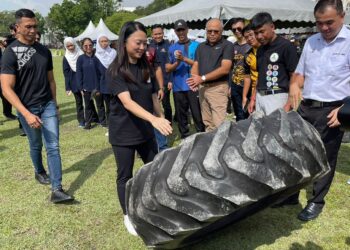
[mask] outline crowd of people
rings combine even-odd
[[[257,13],[250,22],[242,18],[234,18],[228,23],[237,41],[233,43],[223,38],[224,23],[214,17],[206,23],[206,42],[199,43],[188,38],[188,25],[182,18],[174,23],[174,29],[179,41],[173,44],[165,40],[162,25],[154,25],[151,30],[153,40],[148,45],[146,28],[140,22],[127,22],[122,27],[116,50],[111,47],[107,35],[101,34],[98,38],[94,50],[94,43],[89,37],[83,40],[80,47],[72,37],[64,39],[65,54],[63,62],[66,95],[74,94],[78,126],[90,130],[95,123],[108,128],[109,141],[114,152],[117,168],[117,192],[124,215],[124,223],[130,234],[137,235],[127,214],[125,203],[125,187],[132,174],[136,151],[144,163],[151,162],[158,152],[167,148],[167,136],[171,134],[176,120],[181,139],[190,136],[190,115],[197,132],[214,131],[227,117],[227,106],[230,97],[237,122],[244,119],[254,112],[261,112],[267,115],[280,107],[286,111],[295,110],[318,130],[324,143],[331,171],[314,184],[312,197],[298,216],[299,220],[308,221],[314,219],[320,214],[325,204],[325,198],[332,182],[343,133],[339,128],[337,113],[342,104],[342,100],[350,94],[350,31],[345,27],[342,0],[318,0],[314,10],[316,24],[320,32],[308,38],[299,60],[296,48],[291,42],[276,34],[272,16],[265,12]],[[52,57],[50,51],[36,40],[37,24],[34,13],[26,8],[16,12],[16,38],[4,51],[1,67],[1,83],[3,95],[18,111],[18,117],[28,138],[31,158],[34,166],[35,178],[42,184],[52,184],[51,201],[55,203],[71,201],[75,199],[61,188],[62,171],[59,147],[58,104],[56,97],[56,85],[53,74]],[[274,206],[294,205],[299,203],[298,193]],[[41,155],[43,140],[47,151],[49,176],[44,168]],[[176,116],[171,105],[171,90]]]

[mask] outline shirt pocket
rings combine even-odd
[[[337,54],[333,54],[330,58],[330,64],[329,71],[330,75],[335,76],[340,76],[344,74],[344,73],[348,73],[350,70],[350,66],[348,58],[346,54],[338,53]]]

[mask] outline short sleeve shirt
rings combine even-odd
[[[258,48],[257,55],[258,79],[257,88],[259,90],[276,89],[281,88],[288,92],[289,88],[290,78],[290,74],[294,72],[296,68],[298,61],[298,57],[297,53],[296,48],[291,42],[279,36],[271,43]]]
[[[195,61],[198,61],[199,73],[200,75],[204,75],[209,73],[220,67],[222,60],[232,60],[233,50],[233,44],[225,39],[221,39],[218,43],[214,45],[210,45],[207,41],[200,44],[197,49],[196,54]],[[228,74],[227,76],[222,76],[214,81],[228,81]],[[210,83],[209,81],[205,83]]]
[[[237,42],[234,43],[233,63],[233,68],[231,74],[232,75],[231,79],[234,84],[242,86],[244,85],[244,74],[245,76],[244,67],[244,60],[251,47],[250,45],[246,43],[241,45]]]
[[[129,92],[132,100],[134,101],[148,112],[153,113],[153,105],[152,94],[158,92],[158,87],[155,81],[143,81],[143,74],[141,68],[138,64],[131,64],[129,69],[132,75],[137,79],[137,83],[133,83],[121,76],[111,77],[107,71],[107,80],[112,96],[110,104],[109,131],[109,140],[112,145],[122,146],[137,145],[145,142],[154,137],[154,133],[152,125],[148,122],[136,116],[126,109],[117,95],[123,92]]]
[[[24,106],[27,108],[45,104],[53,98],[48,77],[48,72],[53,70],[52,56],[49,50],[44,46],[36,42],[32,45],[26,45],[15,39],[5,50],[2,59],[1,74],[7,74],[16,75],[16,81],[14,90]]]
[[[296,72],[304,76],[305,82],[304,80],[303,99],[311,99],[324,102],[329,102],[342,100],[346,97],[350,95],[350,32],[344,25],[335,39],[329,43],[326,42],[319,33],[312,36],[306,41]]]
[[[172,72],[173,86],[173,90],[174,92],[183,91],[189,91],[190,89],[186,81],[190,76],[191,69],[191,65],[188,64],[182,61],[181,61],[174,72]],[[178,42],[170,46],[168,55],[169,59],[169,61],[171,64],[175,63],[176,59],[174,55],[174,54],[176,50],[180,50],[182,53],[182,55],[192,60],[196,59],[195,58],[195,54],[198,47],[199,43],[195,41],[188,41],[190,42],[186,45]],[[187,49],[184,47],[187,46]]]
[[[256,57],[257,49],[255,48],[251,48],[250,52],[246,55],[244,62],[244,72],[246,75],[250,75],[252,89],[255,89],[256,87],[258,75],[257,68],[257,62]]]

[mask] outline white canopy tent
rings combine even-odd
[[[110,31],[103,21],[101,18],[97,27],[95,27],[91,21],[90,21],[88,26],[83,33],[73,39],[79,41],[87,37],[95,41],[100,34],[105,34],[108,38],[111,41],[116,40],[120,37],[119,36]]]
[[[77,41],[79,41],[85,38],[86,37],[90,37],[90,35],[94,32],[96,28],[94,24],[93,24],[91,20],[88,25],[84,31],[78,36],[74,38]]]
[[[268,12],[272,15],[273,19],[283,22],[287,22],[283,27],[291,27],[310,26],[314,20],[313,9],[315,5],[315,2],[311,0],[218,0],[214,1],[202,0],[184,0],[179,3],[169,8],[139,19],[137,20],[147,26],[150,26],[155,24],[168,25],[172,24],[179,19],[183,19],[188,22],[192,23],[192,27],[196,27],[195,23],[201,23],[203,29],[203,21],[213,18],[219,18],[222,20],[228,20],[234,17],[242,17],[250,20],[257,12]],[[350,19],[347,16],[347,21]]]

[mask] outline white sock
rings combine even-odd
[[[126,228],[129,233],[135,236],[139,236],[138,235],[135,229],[128,216],[129,215],[124,215],[124,224]]]

